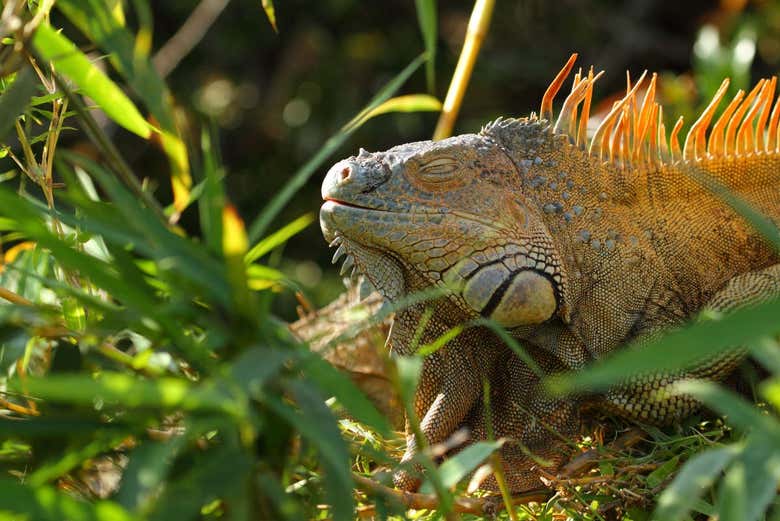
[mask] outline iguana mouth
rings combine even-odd
[[[352,202],[348,202],[328,197],[324,198],[325,203],[330,203],[338,205],[357,209],[364,210],[379,212],[386,212],[393,213],[388,210],[385,210],[362,205],[357,204]]]

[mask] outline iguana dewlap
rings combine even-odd
[[[539,116],[494,121],[479,132],[437,141],[410,143],[377,153],[361,152],[334,165],[322,185],[321,225],[326,239],[338,247],[336,258],[346,253],[345,267],[364,273],[388,300],[438,287],[442,296],[398,311],[388,339],[393,351],[406,356],[461,324],[468,327],[425,360],[414,406],[428,443],[443,442],[458,429],[467,427],[473,441],[487,438],[482,380],[490,381],[490,414],[494,436],[509,439],[501,453],[510,487],[516,491],[539,486],[539,466],[547,464],[552,471],[565,459],[568,441],[578,434],[582,398],[549,398],[539,385],[542,376],[579,368],[631,342],[686,321],[706,307],[725,310],[779,295],[780,279],[777,253],[712,188],[725,188],[773,220],[780,218],[780,104],[774,101],[776,78],[760,81],[748,95],[740,90],[712,126],[713,116],[728,87],[727,79],[679,147],[680,118],[667,142],[661,107],[655,100],[656,75],[647,82],[644,74],[603,120],[591,138],[586,136],[592,88],[598,76],[578,74],[557,119],[553,119],[552,100],[573,67],[574,55],[546,92]],[[681,377],[723,378],[740,360],[736,352],[678,373],[635,378],[590,401],[601,407],[644,422],[666,423],[689,414],[697,405],[689,398],[668,393],[670,383]],[[541,374],[522,361],[487,327],[473,323],[482,316],[504,327],[531,355]],[[420,479],[409,472],[399,472],[396,481],[401,488],[415,489]],[[409,434],[405,461],[417,453],[413,437]]]

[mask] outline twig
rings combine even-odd
[[[187,56],[203,37],[228,4],[230,0],[202,0],[179,29],[162,47],[154,56],[152,60],[154,66],[161,76],[165,77],[173,71],[183,58]]]
[[[568,479],[574,477],[583,473],[596,465],[601,456],[597,449],[591,449],[579,455],[567,464],[558,475],[558,479]],[[644,433],[641,429],[633,428],[608,445],[611,451],[623,451],[639,443],[644,438]]]
[[[353,478],[359,487],[366,492],[383,496],[396,501],[408,509],[427,509],[432,510],[439,508],[439,498],[433,494],[425,494],[402,491],[390,488],[373,480],[353,473]],[[497,511],[505,507],[498,497],[491,496],[483,498],[473,498],[459,497],[455,498],[452,506],[454,512],[459,513],[484,514]],[[546,490],[535,490],[512,496],[512,504],[517,505],[545,501],[553,492]],[[359,511],[360,516],[372,515],[373,510],[364,508]]]
[[[33,302],[3,287],[0,287],[0,297],[8,301],[18,305],[27,306],[34,306]]]
[[[593,467],[601,456],[595,448],[583,453],[566,465],[558,476],[546,476],[551,488],[537,489],[511,496],[511,506],[545,501],[554,496],[553,488],[557,484],[590,484],[598,482],[608,482],[615,477],[600,477],[572,479]],[[371,479],[353,473],[353,478],[359,488],[365,492],[386,497],[399,503],[409,509],[423,509],[434,510],[441,507],[438,495],[407,492],[388,487]],[[467,513],[481,515],[497,512],[506,508],[506,502],[502,502],[500,496],[490,496],[481,498],[455,497],[451,508],[454,513]],[[632,428],[607,446],[608,450],[615,452],[625,450],[639,443],[644,438],[644,432],[638,428]],[[375,508],[372,504],[358,509],[359,518],[374,516]]]
[[[483,41],[491,19],[495,0],[476,0],[469,22],[463,47],[445,99],[439,119],[432,140],[439,140],[450,136],[462,102],[478,53]]]

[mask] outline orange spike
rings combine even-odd
[[[756,126],[756,136],[754,152],[768,152],[766,144],[765,134],[766,124],[769,117],[777,82],[777,77],[773,76],[769,82],[767,89],[762,98],[762,108],[759,114]]]
[[[553,113],[553,101],[556,95],[571,71],[578,56],[578,53],[573,53],[564,66],[548,87],[542,99],[540,111],[540,118],[552,123]]]
[[[677,136],[683,124],[683,118],[681,115],[676,122],[672,130],[670,137],[670,145],[672,160],[679,160],[682,156],[679,142]]]
[[[632,165],[631,156],[631,139],[633,136],[632,132],[633,130],[634,117],[632,117],[632,111],[627,105],[624,109],[624,115],[623,122],[624,128],[623,137],[623,141],[620,153],[621,153],[621,160],[625,165],[630,166]],[[631,105],[635,105],[633,101]]]
[[[662,162],[666,160],[670,157],[669,149],[666,136],[666,130],[665,125],[663,121],[663,108],[660,104],[658,107],[658,132],[659,148],[660,158]]]
[[[748,112],[739,128],[736,141],[738,154],[748,154],[756,150],[759,137],[757,133],[757,125],[754,126],[753,122],[756,118],[760,118],[765,104],[765,96],[772,81],[764,79],[764,83],[754,103]]]
[[[715,112],[720,102],[724,96],[729,86],[730,80],[725,78],[708,105],[696,121],[691,127],[686,137],[683,152],[683,158],[687,160],[694,159],[700,159],[705,155],[706,149],[706,131]]]
[[[736,149],[738,154],[746,154],[754,151],[756,137],[754,131],[754,126],[753,122],[763,107],[764,96],[767,89],[771,82],[764,79],[760,90],[754,102],[739,127],[736,139]]]
[[[653,103],[647,125],[645,129],[649,138],[648,141],[648,147],[647,154],[644,158],[645,161],[649,161],[652,165],[657,162],[659,150],[658,149],[658,116],[659,106],[657,103]],[[640,159],[641,157],[645,154],[640,154]]]
[[[623,134],[625,125],[626,111],[622,109],[620,116],[619,116],[615,126],[615,130],[609,145],[609,159],[614,162],[616,161],[620,162],[620,150],[623,138]]]
[[[599,155],[601,158],[601,150],[605,147],[603,146],[610,133],[606,131],[611,130],[620,114],[624,105],[634,96],[636,91],[641,85],[646,75],[647,71],[645,71],[634,86],[624,98],[614,104],[612,109],[602,121],[594,134],[590,147],[589,153],[592,155],[594,152],[594,148],[598,143],[599,149]]]
[[[657,74],[653,73],[640,110],[637,122],[637,129],[633,155],[636,158],[640,159],[643,151],[643,143],[647,132],[652,120],[652,114],[654,110]]]
[[[713,156],[719,156],[725,153],[725,142],[724,144],[725,129],[730,120],[732,115],[744,98],[745,92],[740,89],[714,125],[709,138],[708,147],[708,155]]]
[[[587,140],[587,128],[589,117],[590,108],[592,96],[593,84],[605,71],[601,71],[594,79],[593,72],[593,68],[591,65],[588,75],[588,83],[581,113],[577,139],[577,144],[582,147],[584,147]]]
[[[762,87],[763,88],[764,81],[762,78],[737,109],[729,122],[726,132],[725,143],[725,148],[724,152],[728,156],[736,151],[736,139],[737,131],[745,113],[752,105],[754,99],[758,94]]]
[[[780,97],[776,100],[769,122],[769,127],[767,143],[767,152],[775,152],[777,147],[778,127],[778,122],[780,119]]]
[[[564,101],[563,106],[553,129],[554,133],[564,132],[563,125],[567,126],[565,131],[574,141],[573,128],[575,127],[577,112],[577,108],[585,95],[588,80],[583,80],[574,86],[571,92]]]

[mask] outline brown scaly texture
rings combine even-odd
[[[552,101],[574,65],[574,55],[544,95],[539,117],[499,120],[486,126],[480,133],[402,145],[381,153],[362,152],[337,164],[329,171],[322,188],[321,224],[325,237],[338,247],[334,260],[346,254],[345,266],[364,274],[389,301],[433,287],[442,292],[436,299],[398,311],[387,342],[395,353],[409,355],[462,323],[468,327],[425,360],[414,406],[428,443],[442,442],[458,429],[468,427],[473,441],[487,438],[486,414],[490,414],[495,436],[509,439],[501,453],[510,486],[515,492],[538,486],[539,466],[559,467],[580,427],[580,414],[585,404],[658,425],[675,421],[697,408],[692,398],[671,394],[669,385],[681,377],[723,378],[740,362],[741,350],[702,362],[681,373],[635,376],[600,396],[551,398],[539,386],[543,376],[579,368],[623,346],[685,322],[705,308],[727,310],[774,297],[780,292],[779,257],[751,226],[714,193],[725,187],[771,219],[780,219],[780,151],[778,139],[779,104],[773,101],[777,79],[763,80],[748,94],[739,92],[716,123],[710,121],[729,84],[726,80],[710,105],[692,127],[682,148],[677,140],[682,121],[678,119],[667,142],[661,108],[655,101],[655,74],[648,80],[644,74],[613,107],[590,139],[586,134],[592,88],[599,75],[578,73],[557,119],[553,118]],[[534,363],[524,363],[489,328],[474,322],[483,316],[505,328],[530,354]],[[399,471],[395,483],[403,489],[416,489],[421,478],[413,472]],[[482,381],[490,381],[490,408],[482,402]],[[416,455],[414,439],[409,435],[404,462]]]

